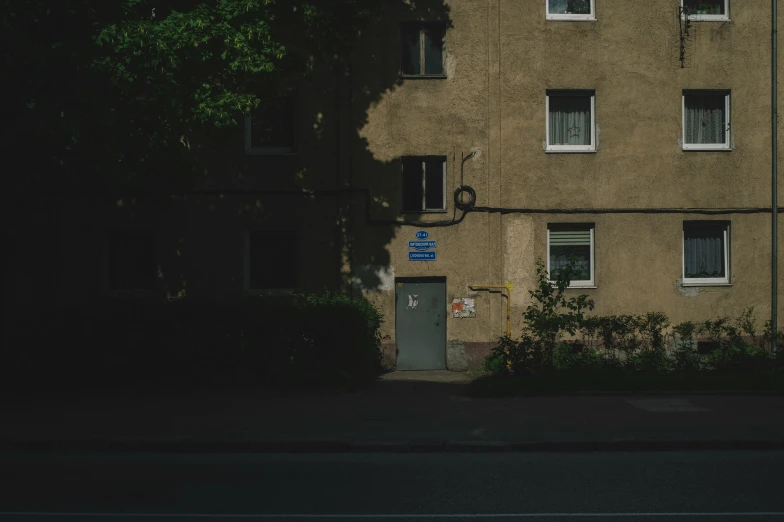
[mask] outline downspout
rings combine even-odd
[[[772,108],[771,120],[772,142],[772,225],[771,288],[771,351],[776,353],[777,347],[777,260],[777,211],[778,207],[777,188],[777,4],[777,0],[771,0],[772,10],[772,88],[771,92]]]

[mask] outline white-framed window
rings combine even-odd
[[[545,0],[546,4],[546,19],[551,20],[570,20],[574,21],[585,20],[595,20],[595,0]]]
[[[403,157],[401,162],[402,178],[402,211],[419,213],[426,212],[444,212],[446,208],[446,156],[424,156],[412,157]]]
[[[247,230],[244,234],[244,288],[246,292],[262,295],[292,295],[299,286],[299,240],[297,232],[293,230]]]
[[[682,96],[682,141],[684,150],[731,150],[732,141],[730,91],[726,90],[684,90]]]
[[[730,225],[729,221],[707,220],[683,222],[683,285],[723,285],[730,284]]]
[[[557,278],[560,269],[569,265],[574,260],[576,269],[579,273],[575,275],[570,284],[569,288],[595,287],[595,243],[594,236],[595,226],[591,223],[549,223],[547,231],[547,268],[550,280],[554,282]]]
[[[419,23],[405,23],[401,25],[401,75],[405,77],[427,77],[444,78],[446,74],[444,63],[444,49],[446,29],[446,24],[441,22],[421,22]]]
[[[730,0],[681,0],[681,5],[683,9],[683,16],[695,21],[729,21],[729,4]]]
[[[264,104],[252,114],[245,116],[245,150],[247,155],[290,155],[296,153],[296,116],[294,96],[290,95]]]
[[[106,255],[107,265],[107,285],[109,290],[115,292],[145,292],[153,290],[156,285],[157,268],[156,263],[155,234],[148,230],[114,230],[108,235]]]
[[[595,124],[595,92],[590,90],[547,90],[546,95],[546,152],[596,152]]]

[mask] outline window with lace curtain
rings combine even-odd
[[[595,152],[596,148],[595,136],[594,105],[594,92],[582,90],[548,90],[546,97],[546,133],[547,137],[546,152]]]
[[[682,141],[684,150],[731,150],[730,91],[683,91],[682,99],[683,123],[683,134]]]
[[[683,285],[693,285],[730,284],[729,269],[729,222],[725,221],[704,220],[702,221],[684,221],[683,228]]]

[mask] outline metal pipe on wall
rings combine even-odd
[[[771,73],[772,83],[771,95],[772,105],[771,123],[772,139],[772,251],[771,261],[772,263],[771,272],[771,349],[774,353],[777,349],[777,283],[777,216],[778,212],[777,181],[777,4],[777,0],[771,0],[772,10],[772,69]]]

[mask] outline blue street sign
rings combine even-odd
[[[436,252],[409,252],[408,255],[409,261],[436,261]]]
[[[429,237],[429,233],[428,232],[424,230],[417,231],[415,235],[417,239],[422,239],[420,240],[426,239]]]
[[[436,248],[437,241],[433,240],[429,240],[425,241],[408,241],[408,247],[414,249],[422,251],[423,250],[427,250],[432,248]]]

